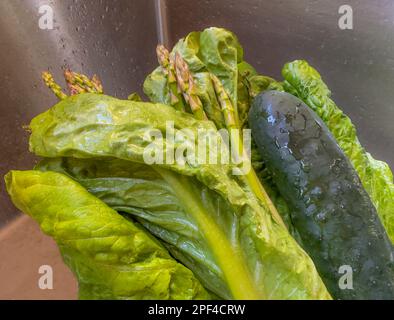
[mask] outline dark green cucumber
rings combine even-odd
[[[374,207],[356,172],[328,129],[320,118],[299,99],[288,93],[275,91],[267,91],[256,97],[249,113],[249,122],[253,136],[263,159],[273,176],[274,181],[290,208],[292,224],[301,236],[303,247],[313,260],[322,278],[333,297],[339,299],[394,299],[394,271],[393,248]],[[340,286],[340,278],[346,276],[346,281]],[[350,284],[352,278],[352,290]]]

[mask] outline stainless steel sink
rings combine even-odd
[[[0,2],[0,84],[1,102],[0,122],[1,150],[0,173],[2,177],[9,169],[28,169],[34,165],[35,159],[28,151],[28,135],[22,127],[34,116],[50,107],[56,100],[40,81],[41,71],[49,69],[59,81],[62,77],[62,66],[91,75],[96,73],[102,78],[107,94],[123,97],[134,91],[141,92],[142,80],[156,66],[155,47],[159,41],[171,45],[188,32],[210,26],[223,26],[236,33],[244,47],[246,59],[262,73],[279,78],[281,66],[287,61],[300,58],[306,59],[319,70],[331,89],[335,100],[356,124],[361,142],[374,157],[386,161],[394,169],[394,143],[391,137],[394,117],[394,8],[393,1],[345,1],[353,8],[354,30],[342,30],[338,27],[339,9],[344,1],[302,0],[287,1],[245,0],[184,1],[96,0],[89,1],[75,0],[15,0]],[[2,180],[0,198],[0,298],[76,298],[76,286],[71,274],[65,268],[52,241],[38,232],[37,227],[29,218],[17,218],[19,214],[8,198]],[[55,284],[54,290],[40,290],[37,285],[39,265],[53,265]],[[55,21],[53,30],[39,29],[39,7],[47,4],[53,9]]]

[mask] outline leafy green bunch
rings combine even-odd
[[[125,101],[102,94],[103,88],[97,76],[91,78],[71,71],[64,72],[70,95],[65,94],[49,73],[44,73],[43,79],[61,101],[30,122],[30,151],[43,158],[32,171],[11,171],[5,178],[8,192],[17,207],[37,220],[43,231],[55,239],[65,261],[78,278],[80,299],[331,299],[310,258],[302,248],[298,230],[292,225],[288,207],[273,183],[271,175],[253,144],[250,159],[241,143],[236,149],[239,157],[252,163],[252,169],[245,175],[232,175],[235,164],[185,163],[157,163],[149,165],[144,161],[144,151],[148,144],[145,133],[156,129],[166,138],[168,121],[173,122],[175,130],[186,128],[196,135],[200,129],[209,130],[220,136],[220,129],[237,129],[239,135],[248,127],[247,116],[253,98],[262,91],[272,89],[290,92],[305,101],[325,122],[356,169],[384,224],[393,240],[393,190],[392,175],[387,165],[374,159],[361,147],[352,124],[330,98],[330,93],[317,72],[304,61],[295,61],[284,65],[282,82],[259,74],[243,59],[243,50],[234,34],[222,28],[209,28],[199,32],[192,32],[177,43],[171,51],[160,45],[156,49],[159,65],[145,80],[143,89],[150,102],[145,102],[135,93]],[[164,138],[164,154],[185,142]],[[187,143],[197,148],[196,141],[185,137]]]

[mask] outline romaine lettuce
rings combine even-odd
[[[196,84],[196,93],[202,103],[205,113],[218,129],[225,128],[225,121],[218,97],[211,79],[211,74],[215,75],[221,82],[225,91],[231,99],[238,121],[238,126],[240,130],[248,127],[247,117],[250,106],[254,97],[263,90],[272,89],[284,90],[281,83],[269,77],[257,74],[256,70],[243,59],[243,50],[236,36],[231,32],[222,28],[211,27],[199,32],[193,32],[178,41],[172,50],[170,55],[180,54],[187,63]],[[300,238],[291,223],[287,204],[280,195],[275,185],[271,183],[271,178],[265,167],[261,156],[252,142],[251,154],[252,166],[274,205],[279,212],[290,233],[300,242]],[[159,66],[144,80],[144,91],[151,101],[170,105],[169,75],[165,68]]]
[[[253,194],[242,176],[232,176],[231,165],[198,164],[194,166],[175,164],[157,164],[152,167],[166,183],[174,196],[164,198],[176,200],[172,205],[183,211],[183,216],[201,240],[196,242],[196,252],[200,251],[216,263],[212,270],[223,277],[224,281],[218,280],[218,286],[207,287],[216,294],[237,299],[257,299],[261,298],[282,299],[329,299],[330,297],[311,260],[282,225],[273,220],[266,207]],[[144,163],[143,152],[147,144],[143,137],[147,131],[153,128],[159,129],[165,137],[167,121],[173,121],[175,128],[187,128],[195,133],[199,128],[216,129],[210,121],[198,121],[190,115],[176,110],[165,105],[120,100],[103,95],[93,94],[80,94],[66,99],[32,120],[30,127],[32,131],[30,142],[30,150],[41,157],[55,157],[92,158],[97,160],[118,158],[129,163],[132,172],[132,163]],[[201,274],[197,268],[203,267],[208,275],[210,266],[205,264],[197,265],[191,264],[182,245],[188,244],[188,240],[171,242],[167,236],[179,231],[170,215],[163,215],[152,215],[157,220],[147,221],[152,224],[151,230],[157,228],[156,235],[169,244],[170,252],[197,274]],[[141,208],[134,208],[135,203],[131,202],[124,211],[132,212]],[[154,201],[146,191],[146,201]],[[116,197],[116,186],[109,193]],[[219,291],[224,286],[219,283],[224,283],[228,291]],[[107,178],[118,177],[116,172]],[[164,148],[172,147],[168,142]],[[174,141],[175,146],[180,142]],[[176,251],[182,254],[176,255]]]
[[[53,237],[56,241],[66,263],[73,271],[79,281],[79,298],[84,299],[209,299],[209,295],[190,270],[173,259],[164,247],[141,226],[122,216],[87,191],[76,182],[62,174],[54,172],[32,171],[10,171],[5,177],[7,190],[16,206],[39,223],[43,232]]]

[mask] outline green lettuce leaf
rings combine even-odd
[[[232,165],[194,164],[165,163],[151,166],[166,183],[175,197],[163,197],[167,200],[176,198],[176,203],[172,203],[192,227],[200,241],[196,241],[199,250],[215,263],[209,271],[206,264],[192,265],[182,247],[183,241],[169,241],[170,237],[178,237],[181,228],[177,228],[170,214],[152,214],[153,220],[142,217],[151,224],[150,230],[157,227],[156,235],[170,246],[174,247],[171,252],[197,275],[201,274],[198,267],[206,268],[205,273],[214,272],[220,276],[217,285],[208,288],[218,295],[229,296],[234,299],[329,299],[330,297],[311,260],[282,225],[275,222],[268,210],[254,195],[249,188],[243,176],[232,176]],[[46,112],[33,119],[30,125],[32,132],[30,143],[30,150],[41,157],[68,157],[99,160],[116,158],[131,163],[144,163],[143,152],[149,142],[144,139],[146,132],[153,129],[160,130],[165,138],[167,132],[166,122],[172,121],[176,129],[187,128],[197,136],[197,131],[202,128],[216,130],[211,121],[198,121],[190,115],[176,110],[166,105],[120,100],[103,95],[93,94],[81,94],[62,101]],[[184,145],[179,141],[165,141],[165,154],[172,145],[175,149]],[[132,202],[116,208],[135,214],[135,203]],[[115,183],[110,194],[115,195],[117,191]],[[188,140],[189,145],[196,147],[196,141]],[[116,172],[105,178],[116,177],[120,174]],[[227,289],[227,294],[222,292],[223,282]],[[155,200],[153,196],[142,203]],[[176,249],[180,255],[174,254]]]
[[[282,84],[269,77],[257,74],[256,70],[243,59],[243,50],[236,36],[226,29],[212,27],[199,32],[193,32],[178,41],[172,50],[171,55],[180,54],[187,63],[196,83],[196,92],[202,103],[205,112],[210,120],[214,122],[218,129],[225,128],[225,123],[222,111],[210,77],[211,73],[219,78],[226,92],[231,98],[233,105],[237,107],[237,115],[240,129],[248,129],[247,117],[253,98],[262,91],[271,89],[284,90]],[[271,182],[271,178],[266,169],[261,156],[252,141],[251,157],[253,167],[275,206],[279,212],[292,235],[300,242],[300,237],[292,225],[289,210],[286,203],[279,193],[275,185]],[[168,89],[168,79],[165,71],[159,66],[144,80],[144,91],[151,101],[158,103],[170,104],[170,93]]]
[[[34,218],[40,225],[43,232],[53,237],[57,243],[63,256],[65,262],[73,271],[79,282],[79,295],[81,299],[208,299],[209,295],[194,276],[192,272],[172,258],[164,247],[140,226],[125,218],[88,192],[76,182],[62,174],[53,172],[27,171],[11,171],[5,177],[7,190],[16,206],[22,211]]]
[[[394,242],[394,192],[393,175],[389,167],[386,163],[374,159],[361,145],[356,134],[356,130],[349,117],[345,115],[330,97],[331,93],[318,72],[305,61],[301,60],[297,60],[286,64],[283,68],[282,73],[287,83],[285,86],[286,90],[302,99],[306,104],[318,114],[328,127],[356,170],[361,180],[364,187],[370,196],[374,204],[392,242]]]
[[[187,266],[192,268],[194,273],[205,287],[222,298],[231,299],[231,295],[222,271],[216,262],[211,249],[200,231],[196,219],[186,213],[175,193],[166,181],[151,166],[117,159],[102,160],[90,159],[60,158],[43,159],[36,167],[37,170],[46,171],[55,171],[67,175],[77,181],[91,193],[119,212],[126,212],[130,214],[155,236],[160,239],[173,255],[180,260]],[[237,226],[236,217],[231,208],[223,199],[196,180],[190,178],[193,182],[193,187],[196,191],[195,196],[200,198],[206,208],[211,208],[211,213],[215,212],[218,224],[229,233],[234,233]]]

